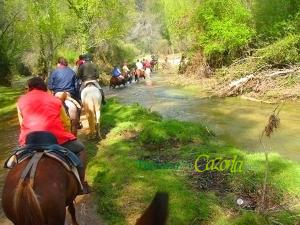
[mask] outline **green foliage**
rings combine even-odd
[[[279,65],[292,64],[296,63],[300,61],[300,35],[290,35],[286,37],[277,41],[272,44],[267,46],[267,47],[260,49],[254,54],[257,56],[262,57],[262,60],[267,63],[274,65]]]
[[[106,52],[105,57],[109,59],[112,66],[117,65],[121,66],[125,61],[128,62],[132,62],[138,54],[138,50],[135,46],[135,45],[131,43],[127,43],[123,41],[116,41],[115,43],[111,43],[111,45],[109,51]]]
[[[299,19],[300,2],[296,0],[254,0],[252,9],[257,32],[259,37],[265,40],[272,41],[285,36],[291,33],[299,32],[299,29],[297,29],[297,12]]]
[[[261,216],[259,216],[254,213],[248,212],[246,212],[242,214],[241,218],[236,219],[233,223],[233,225],[259,225],[266,224],[266,223],[265,219]]]
[[[166,120],[162,121],[154,121],[146,122],[145,128],[142,131],[140,135],[140,141],[144,144],[166,145],[173,145],[179,143],[185,144],[190,142],[194,142],[201,143],[202,141],[202,136],[205,140],[207,136],[207,131],[201,126],[197,124],[193,124],[189,122],[180,122],[176,120]],[[201,139],[198,139],[200,135]]]
[[[241,55],[243,50],[251,41],[254,34],[254,31],[251,26],[251,15],[242,2],[238,0],[204,0],[197,10],[196,21],[201,28],[202,32],[199,34],[198,39],[199,43],[212,66],[221,66],[222,64],[230,62],[233,58]]]
[[[16,101],[22,92],[22,90],[18,89],[14,89],[0,86],[0,106],[1,104],[0,111],[0,122],[2,122],[8,119],[9,118],[16,117],[17,114],[16,109]]]

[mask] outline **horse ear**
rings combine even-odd
[[[168,215],[168,211],[169,197],[168,193],[162,192],[157,192],[154,198],[151,203],[140,218],[137,221],[136,225],[165,225],[167,221]]]

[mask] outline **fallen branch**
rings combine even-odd
[[[299,68],[295,68],[293,69],[288,69],[274,72],[270,74],[264,75],[267,77],[274,78],[280,76],[286,75],[297,71]]]
[[[238,88],[246,83],[251,79],[255,77],[254,76],[253,74],[249,74],[251,75],[247,75],[246,77],[241,78],[238,80],[232,81],[229,85],[230,88],[234,88],[232,87]]]

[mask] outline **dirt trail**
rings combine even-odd
[[[75,204],[76,210],[76,214],[79,225],[103,225],[105,224],[98,214],[97,213],[96,205],[95,204],[93,198],[94,200],[93,194],[88,194],[90,195],[78,196],[76,199],[76,206]],[[71,225],[71,220],[69,214],[67,214],[67,221],[66,225]]]

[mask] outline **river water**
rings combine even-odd
[[[205,94],[190,94],[184,89],[169,86],[163,75],[153,74],[152,78],[152,85],[146,85],[146,81],[142,81],[138,84],[132,84],[124,88],[117,88],[106,92],[110,96],[116,96],[123,103],[127,104],[138,103],[154,111],[158,112],[166,118],[171,118],[202,123],[211,130],[226,143],[251,152],[259,152],[264,150],[259,141],[259,138],[268,120],[269,116],[275,108],[275,105],[254,102],[237,97],[229,98],[211,98],[203,97]],[[269,149],[280,154],[284,157],[295,161],[300,162],[300,116],[299,112],[300,108],[300,103],[285,103],[282,108],[279,115],[280,119],[280,126],[271,138],[263,139],[265,145]]]

